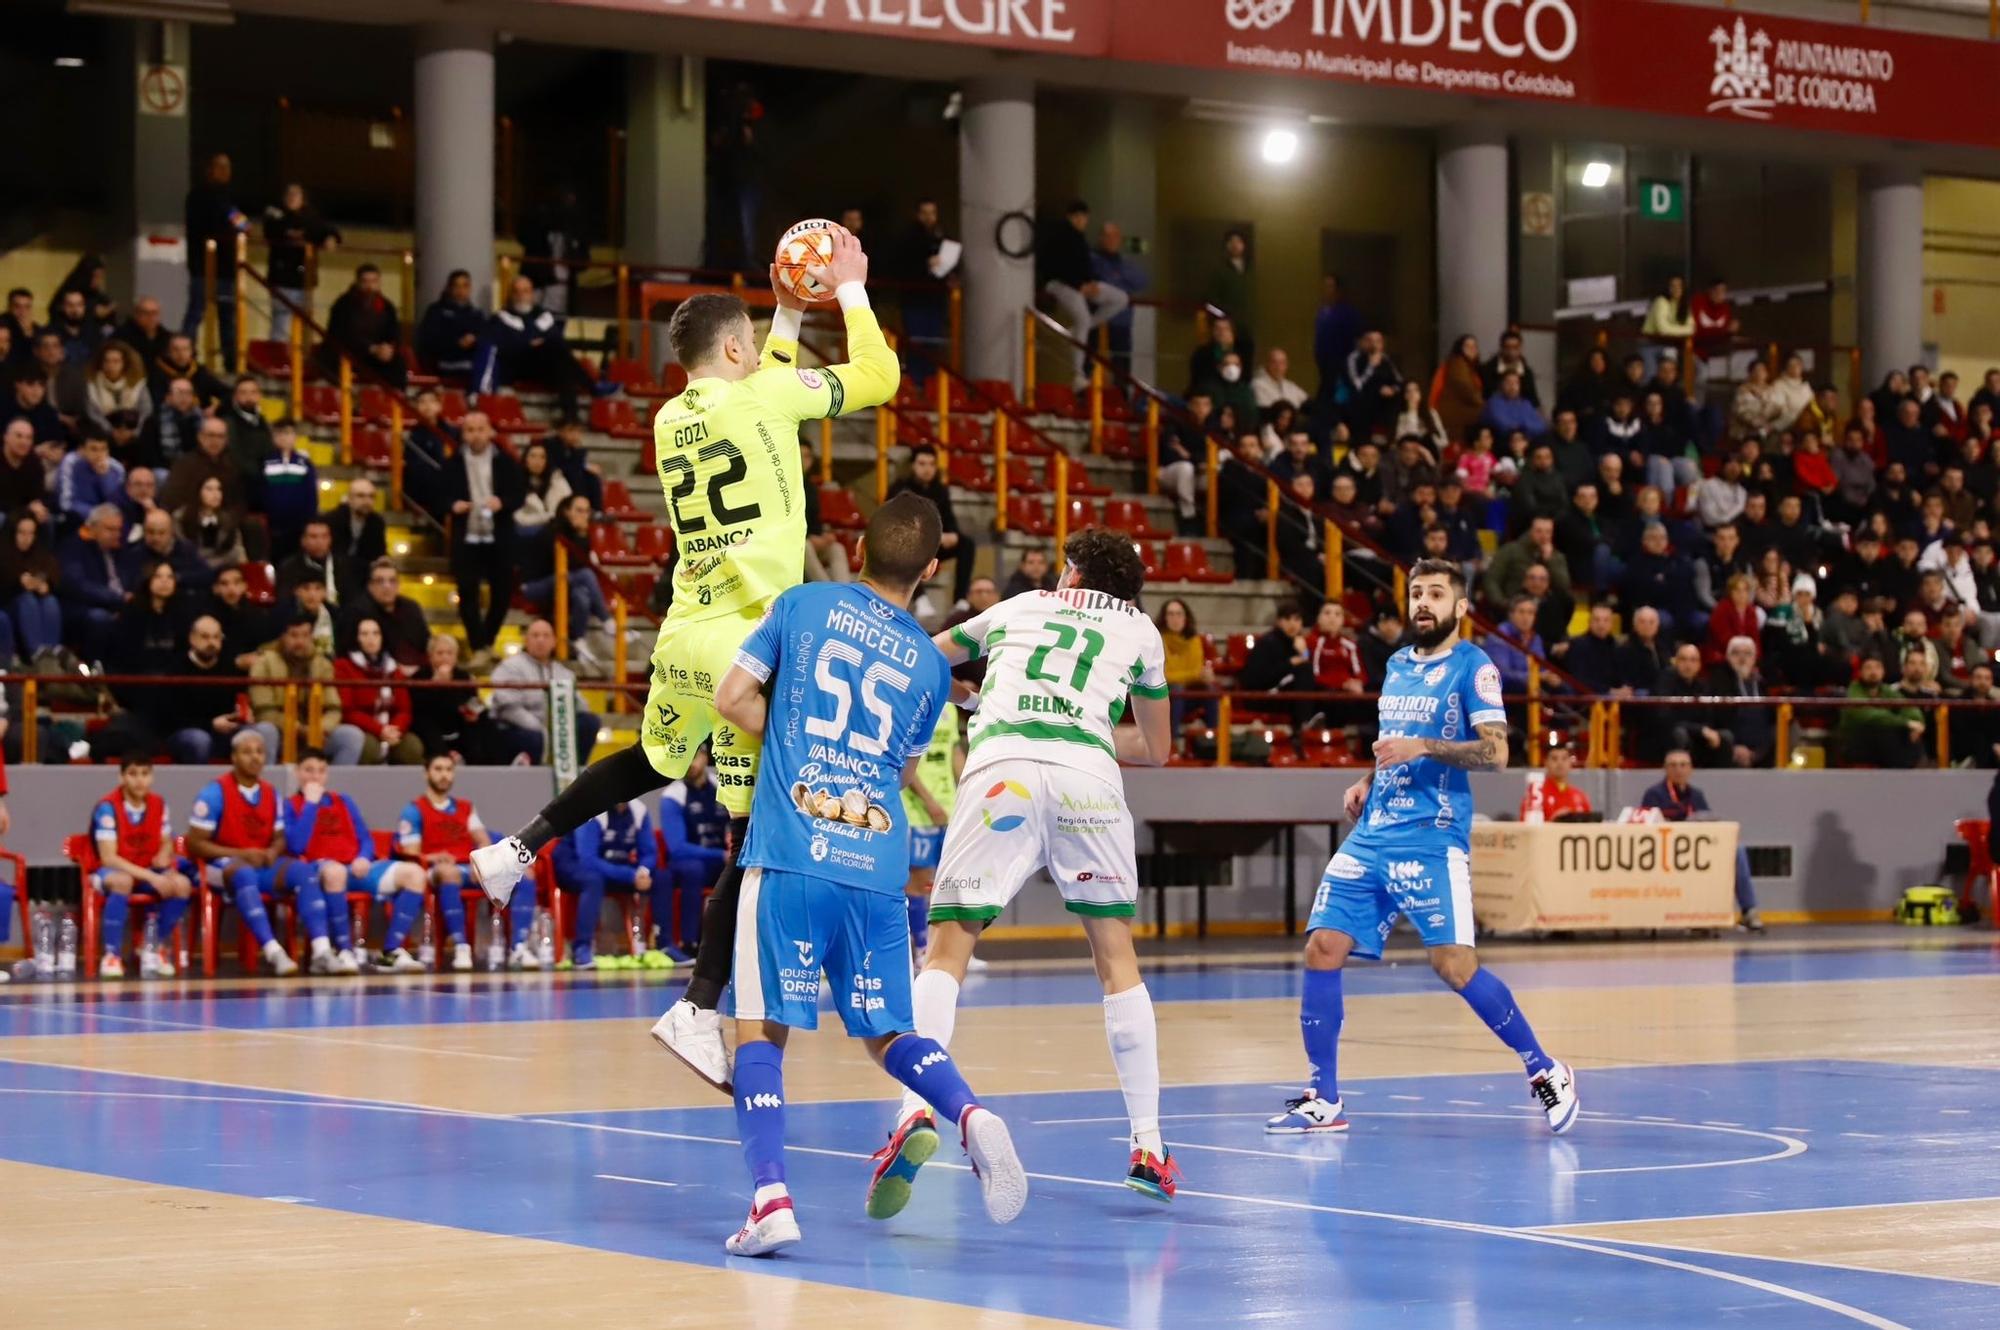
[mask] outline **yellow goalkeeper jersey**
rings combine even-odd
[[[818,369],[797,365],[797,342],[774,335],[767,339],[758,370],[738,382],[711,377],[691,381],[683,393],[663,404],[654,420],[657,465],[679,556],[667,624],[761,611],[777,595],[802,581],[807,509],[797,432],[800,422],[858,412],[890,401],[899,383],[899,366],[871,310],[861,306],[844,312],[852,361]]]

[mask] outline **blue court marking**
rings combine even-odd
[[[1036,1179],[1027,1213],[1013,1227],[991,1227],[952,1142],[920,1178],[910,1209],[889,1224],[871,1225],[860,1213],[867,1164],[892,1112],[886,1079],[884,1102],[790,1106],[788,1172],[807,1241],[776,1260],[743,1264],[762,1273],[1106,1325],[1195,1330],[1238,1321],[1252,1296],[1261,1319],[1447,1330],[1517,1330],[1573,1321],[1636,1327],[1755,1325],[1771,1330],[1852,1325],[1967,1330],[2000,1324],[2000,1286],[1654,1248],[1529,1231],[1543,1225],[2000,1196],[2000,1131],[1969,1110],[1993,1101],[2000,1073],[1826,1062],[1584,1072],[1585,1118],[1568,1138],[1551,1138],[1516,1076],[1379,1079],[1348,1086],[1355,1127],[1345,1138],[1265,1138],[1258,1117],[1277,1108],[1283,1092],[1258,1086],[1183,1087],[1164,1092],[1165,1129],[1190,1174],[1180,1200],[1165,1208],[1123,1189],[1122,1103],[1116,1093],[1054,1093],[996,1098]],[[518,1119],[0,1062],[0,1158],[716,1267],[749,1190],[728,1107]]]
[[[290,987],[251,989],[193,983],[79,985],[58,989],[8,988],[0,998],[0,1036],[173,1032],[178,1029],[254,1030],[528,1021],[652,1019],[677,997],[686,975],[679,970],[645,978],[585,979],[539,976],[501,980],[428,978],[404,982],[302,982]],[[1493,966],[1517,992],[1581,988],[1953,978],[2000,975],[2000,947],[1919,949],[1887,946],[1877,949],[1674,956],[1670,949],[1628,959],[1510,959]],[[1156,1003],[1297,997],[1298,970],[1289,964],[1156,969],[1146,977]],[[960,1005],[976,1007],[1097,1004],[1103,991],[1087,964],[1074,967],[976,976],[964,988]],[[1420,955],[1381,964],[1357,964],[1349,968],[1346,992],[1355,996],[1443,991]]]

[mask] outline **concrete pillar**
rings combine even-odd
[[[415,31],[415,238],[419,305],[434,298],[452,269],[465,268],[472,276],[474,304],[490,307],[493,301],[495,177],[495,74],[492,30],[469,22],[442,22],[419,25]],[[401,312],[406,319],[419,318],[422,308]]]
[[[113,189],[112,224],[124,242],[105,247],[109,289],[156,298],[161,304],[163,325],[178,328],[188,297],[183,219],[185,196],[199,169],[191,154],[190,30],[186,22],[129,20],[114,28],[110,59],[121,72],[115,141],[105,145],[109,160],[131,163],[129,176],[121,175]],[[150,96],[140,97],[142,81]]]
[[[1111,99],[1103,131],[1086,150],[1081,169],[1082,195],[1092,205],[1095,222],[1113,221],[1123,230],[1127,252],[1150,280],[1145,294],[1158,296],[1166,276],[1157,270],[1156,252],[1159,233],[1157,201],[1157,168],[1158,138],[1154,102],[1142,97],[1120,96]],[[1157,311],[1150,307],[1136,307],[1130,311],[1132,371],[1139,379],[1157,384]]]
[[[1442,357],[1458,336],[1469,333],[1477,337],[1483,350],[1493,345],[1509,320],[1509,148],[1503,132],[1476,124],[1447,129],[1441,140],[1437,163],[1436,213],[1439,295],[1438,355]]]
[[[967,375],[1022,383],[1022,313],[1035,300],[1034,263],[1031,247],[1035,209],[1035,115],[1033,83],[1026,78],[996,77],[973,81],[965,89],[960,138],[960,185],[964,283],[964,354]],[[1009,250],[1030,251],[1020,258],[1009,257],[1000,250],[1003,240]],[[1015,213],[1026,215],[1012,219],[1002,228],[1002,218]]]
[[[624,252],[635,261],[696,267],[702,260],[706,220],[705,65],[700,57],[636,52],[628,56]]]
[[[1890,370],[1918,363],[1922,356],[1924,195],[1921,169],[1899,163],[1873,166],[1863,171],[1860,192],[1858,287],[1860,345],[1863,349],[1866,384],[1872,387]]]

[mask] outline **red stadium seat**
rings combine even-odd
[[[1968,908],[1977,904],[1977,883],[1983,878],[1987,884],[1988,898],[1985,916],[1990,927],[2000,928],[2000,880],[1996,879],[1994,862],[1990,850],[1990,822],[1985,819],[1960,819],[1955,824],[1956,835],[1968,846],[1969,862],[1964,889],[1960,898],[1961,913],[1966,917],[1972,917]]]
[[[242,565],[247,587],[247,598],[251,603],[261,606],[274,605],[276,598],[275,572],[272,565],[267,562],[251,560]]]
[[[1072,498],[1068,504],[1068,529],[1073,531],[1092,526],[1097,525],[1097,512],[1094,503],[1087,499]]]
[[[355,414],[356,420],[365,420],[386,425],[391,418],[392,396],[387,388],[372,383],[357,387]]]
[[[980,492],[990,492],[995,487],[995,478],[978,456],[968,452],[953,451],[951,458],[949,482],[953,485]]]
[[[1154,540],[1163,538],[1171,533],[1155,528],[1144,504],[1131,500],[1121,500],[1113,499],[1106,503],[1104,509],[1104,523],[1113,529],[1130,534],[1140,540]]]
[[[1069,492],[1072,496],[1099,497],[1107,496],[1112,492],[1110,488],[1092,481],[1087,467],[1080,459],[1071,459],[1068,468],[1068,482]],[[1045,474],[1048,486],[1053,491],[1056,486],[1057,459],[1052,454],[1046,463]]]
[[[1033,407],[1037,413],[1057,415],[1073,419],[1082,417],[1076,393],[1068,385],[1053,383],[1039,383],[1036,388]]]
[[[378,426],[357,426],[352,432],[352,454],[354,462],[359,465],[387,468],[392,463],[392,445],[389,430]]]
[[[441,418],[450,423],[455,423],[461,420],[468,410],[468,406],[465,392],[457,388],[445,388],[440,393],[441,411]]]
[[[673,550],[673,532],[665,525],[648,521],[636,527],[633,533],[632,548],[635,554],[644,556],[650,563],[663,566],[671,557]]]
[[[1135,546],[1141,557],[1146,577],[1150,580],[1156,577],[1160,571],[1161,555],[1158,545],[1150,541],[1135,541]]]
[[[1003,408],[1017,404],[1011,383],[1007,380],[993,379],[972,380],[971,387],[974,393],[989,407]]]
[[[836,485],[821,485],[819,492],[821,518],[826,525],[837,528],[858,530],[866,527],[866,520],[861,513],[852,495],[846,488]]]
[[[1008,497],[1008,518],[1010,526],[1015,530],[1025,534],[1044,537],[1053,535],[1053,526],[1046,506],[1040,499],[1027,495],[1015,494]]]
[[[1246,663],[1255,641],[1255,635],[1251,633],[1229,635],[1218,668],[1218,673],[1230,676],[1238,675]]]
[[[1104,455],[1121,460],[1136,460],[1143,454],[1143,446],[1130,429],[1122,425],[1107,425],[1102,431],[1101,444]]]
[[[247,372],[273,378],[288,377],[290,370],[290,355],[289,344],[283,341],[253,340],[247,345]]]
[[[1205,583],[1226,583],[1234,580],[1230,574],[1216,571],[1210,565],[1206,548],[1196,542],[1176,540],[1167,544],[1163,580]]]
[[[333,425],[338,423],[340,411],[338,388],[327,384],[307,384],[302,389],[301,401],[296,405],[295,413],[300,420],[322,425]]]
[[[635,520],[646,519],[651,515],[635,506],[625,481],[612,479],[604,483],[604,515],[615,520]]]

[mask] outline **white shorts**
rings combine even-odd
[[[1046,867],[1071,913],[1102,917],[1133,917],[1138,889],[1132,821],[1121,786],[1067,767],[1032,760],[1001,759],[963,774],[930,899],[930,919],[988,922],[997,917],[1037,871]]]

